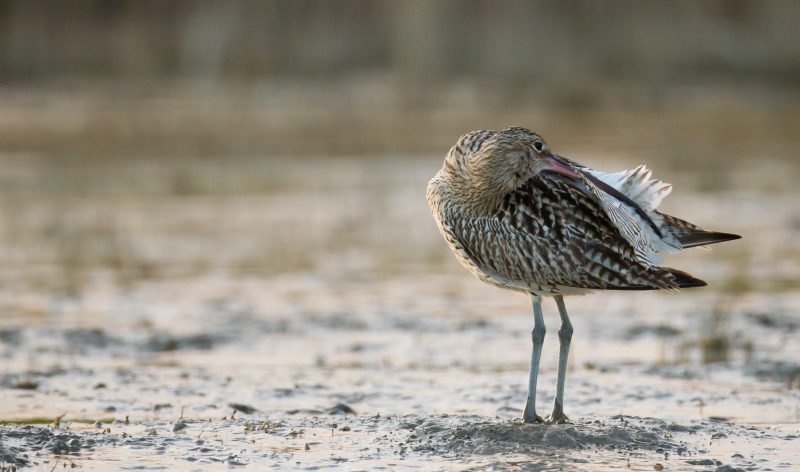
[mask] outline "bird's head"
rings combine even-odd
[[[542,137],[528,129],[517,127],[511,127],[498,132],[490,131],[476,131],[463,136],[448,154],[445,160],[445,169],[450,174],[486,196],[494,195],[503,196],[540,172],[551,171],[573,178],[578,178],[576,172],[568,162],[554,155]]]

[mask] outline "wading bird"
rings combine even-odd
[[[738,235],[704,230],[686,221],[659,212],[656,207],[671,191],[670,185],[651,178],[651,173],[644,165],[632,170],[612,173],[598,171],[553,154],[541,136],[525,128],[513,127],[498,132],[488,130],[474,131],[461,137],[447,154],[442,168],[427,185],[427,199],[440,232],[460,263],[481,280],[496,286],[530,294],[534,315],[533,342],[527,400],[522,419],[527,423],[544,421],[536,412],[535,402],[538,370],[545,332],[541,303],[543,295],[555,298],[561,320],[557,385],[554,409],[547,422],[558,423],[569,421],[563,411],[563,396],[568,354],[573,330],[563,299],[565,295],[582,294],[596,290],[672,290],[705,286],[705,282],[679,270],[659,266],[658,252],[675,252],[682,249],[739,239]]]

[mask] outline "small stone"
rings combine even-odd
[[[71,451],[77,451],[81,449],[81,444],[79,439],[75,438],[69,440],[66,444]]]
[[[693,460],[688,460],[685,462],[691,465],[718,465],[716,461],[709,459],[697,459]]]
[[[233,403],[229,403],[229,407],[235,410],[245,414],[251,414],[257,411],[257,409],[249,405],[243,404]]]
[[[343,403],[340,403],[327,410],[328,415],[333,415],[342,414],[346,415],[350,414],[355,415],[357,414],[355,410],[349,406]]]
[[[39,387],[39,383],[29,379],[18,380],[14,385],[14,388],[18,389],[27,390],[34,390]]]
[[[721,465],[714,471],[717,472],[745,472],[744,469],[734,467],[730,465]]]

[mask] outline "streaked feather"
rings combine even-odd
[[[576,294],[598,289],[623,289],[628,290],[671,289],[702,286],[706,283],[678,270],[658,266],[657,252],[674,251],[699,244],[708,244],[738,237],[727,233],[706,232],[695,225],[657,211],[658,206],[671,190],[671,186],[654,178],[645,165],[626,171],[610,173],[595,170],[551,154],[577,173],[568,177],[545,170],[537,172],[508,191],[492,194],[485,182],[473,180],[487,174],[470,174],[472,166],[501,151],[519,155],[523,146],[536,142],[541,145],[539,136],[523,128],[509,128],[500,132],[482,130],[465,134],[451,149],[441,170],[428,185],[427,197],[440,231],[459,261],[481,280],[505,288],[539,294]],[[502,167],[493,167],[498,172],[508,172]]]

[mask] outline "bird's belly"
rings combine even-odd
[[[466,265],[464,266],[475,274],[479,279],[488,284],[502,288],[517,291],[522,293],[546,296],[563,295],[561,296],[576,295],[584,295],[592,292],[592,289],[556,284],[551,284],[541,283],[531,280],[516,280],[483,270],[479,269],[476,271]]]
[[[560,270],[550,266],[559,260],[553,255],[543,259],[532,241],[520,241],[500,232],[493,232],[492,237],[485,240],[476,237],[466,238],[463,233],[459,235],[453,233],[445,234],[445,239],[459,262],[474,275],[482,281],[495,286],[528,294],[532,293],[540,295],[577,295],[589,293],[590,289],[565,285],[566,280]]]
[[[519,261],[523,264],[515,265],[516,269],[509,270],[511,261],[506,260],[502,261],[478,256],[454,240],[450,246],[458,261],[468,270],[479,279],[484,282],[498,287],[525,293],[550,293],[555,287],[548,286],[542,272],[537,272],[530,261]]]

